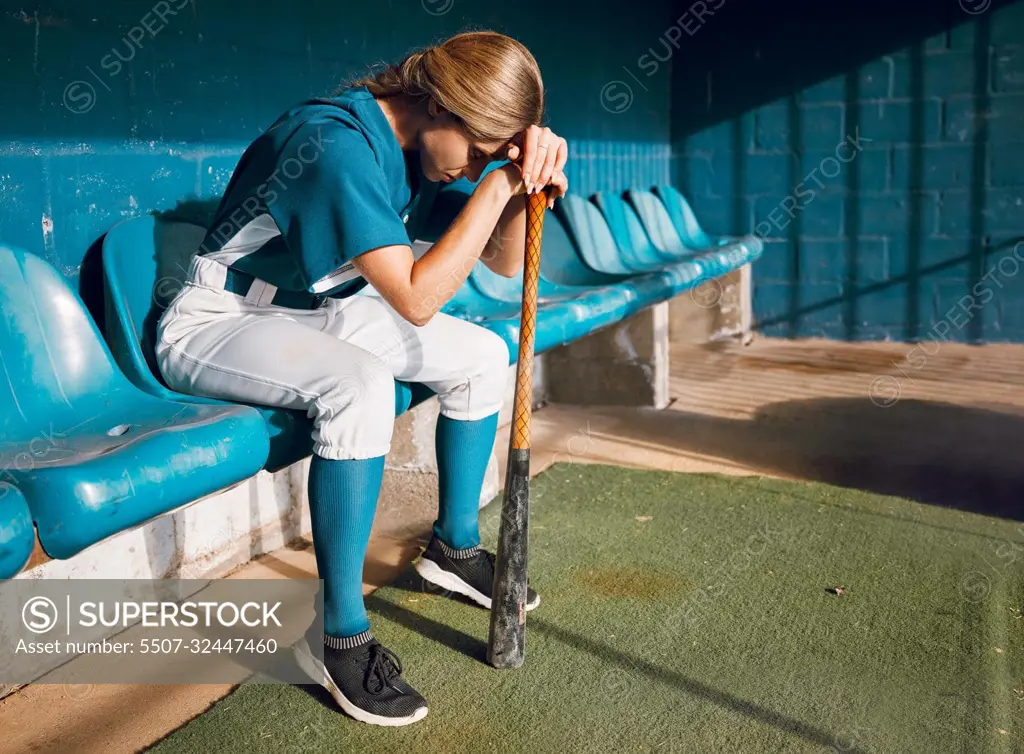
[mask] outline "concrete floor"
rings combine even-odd
[[[839,344],[830,342],[756,340],[748,346],[672,346],[671,406],[665,411],[612,407],[545,406],[534,414],[532,471],[538,473],[555,462],[603,463],[686,472],[757,474],[821,481],[1020,519],[1024,476],[1018,443],[1024,432],[1024,346],[930,346],[929,353],[904,344]],[[46,752],[115,753],[139,751],[202,712],[234,687],[230,685],[160,686],[34,686],[0,701],[0,752]],[[364,590],[368,592],[392,579],[416,556],[427,538],[436,500],[432,477],[423,476],[419,494],[409,494],[410,479],[402,480],[401,494],[384,489],[366,564]],[[294,547],[274,552],[232,574],[231,578],[316,578],[311,549],[300,542]],[[507,447],[508,427],[499,438],[499,448]]]

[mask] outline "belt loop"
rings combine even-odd
[[[256,278],[252,283],[247,293],[244,298],[247,303],[258,306],[267,286],[265,282]]]
[[[277,286],[264,282],[264,289],[261,294],[260,294],[256,303],[260,306],[271,305],[278,290]]]

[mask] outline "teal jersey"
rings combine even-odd
[[[237,165],[199,253],[286,290],[340,298],[356,293],[367,284],[351,264],[354,257],[382,246],[409,245],[416,239],[435,240],[466,201],[467,183],[446,185],[425,180],[417,152],[404,153],[382,110],[365,87],[353,87],[332,98],[311,100],[290,109],[246,149]],[[436,201],[439,195],[455,186],[459,201]]]

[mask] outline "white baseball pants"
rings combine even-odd
[[[381,298],[363,295],[328,300],[318,309],[309,311],[264,304],[266,284],[258,280],[245,297],[223,290],[226,266],[198,256],[192,259],[188,281],[163,315],[157,328],[156,363],[169,387],[179,392],[237,402],[305,410],[314,421],[314,453],[328,459],[367,459],[389,452],[394,422],[395,379],[424,384],[439,395],[441,414],[456,420],[477,420],[501,410],[508,378],[509,352],[502,338],[482,327],[439,312],[424,327],[413,326]]]

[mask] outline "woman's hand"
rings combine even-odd
[[[568,182],[566,177],[562,171],[558,169],[551,177],[549,184],[548,200],[547,205],[549,209],[553,208],[555,200],[566,195],[568,188]]]
[[[532,125],[514,139],[508,150],[508,159],[518,164],[521,170],[526,194],[535,193],[549,185],[556,186],[557,191],[552,192],[552,197],[564,195],[568,185],[563,172],[568,156],[567,141],[553,132],[549,128]],[[554,179],[557,174],[562,174],[557,184]]]

